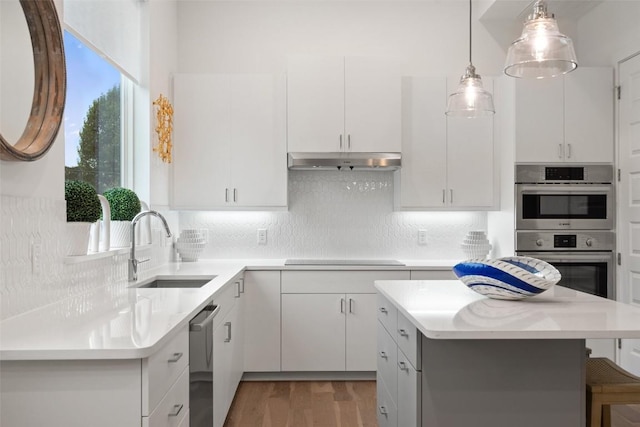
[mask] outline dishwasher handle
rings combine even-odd
[[[202,322],[198,323],[190,323],[189,328],[190,331],[196,331],[194,332],[202,331],[207,325],[211,323],[218,312],[220,307],[219,305],[210,304],[205,307],[201,312],[210,312],[206,318]]]

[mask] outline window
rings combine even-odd
[[[68,31],[64,31],[64,44],[67,69],[67,96],[64,116],[65,130],[65,178],[81,180],[91,183],[99,194],[112,187],[120,186],[122,182],[123,134],[122,93],[121,88],[127,86],[125,77],[110,63]]]

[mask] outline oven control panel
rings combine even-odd
[[[516,251],[610,251],[614,251],[614,233],[611,231],[599,231],[569,232],[561,231],[557,232],[525,231],[516,231]]]

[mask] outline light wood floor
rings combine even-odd
[[[291,382],[283,381],[281,382],[241,382],[226,420],[225,427],[377,427],[376,416],[376,381],[328,381],[324,382],[310,381],[299,381]],[[640,405],[612,406],[612,427],[640,427]]]

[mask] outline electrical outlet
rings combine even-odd
[[[266,245],[267,243],[267,230],[265,229],[258,229],[257,232],[257,240],[258,244],[262,245]]]
[[[421,229],[419,230],[418,231],[418,244],[421,245],[426,245],[427,243],[427,230]]]
[[[38,275],[40,274],[42,258],[42,243],[38,242],[31,242],[31,251],[32,275]]]

